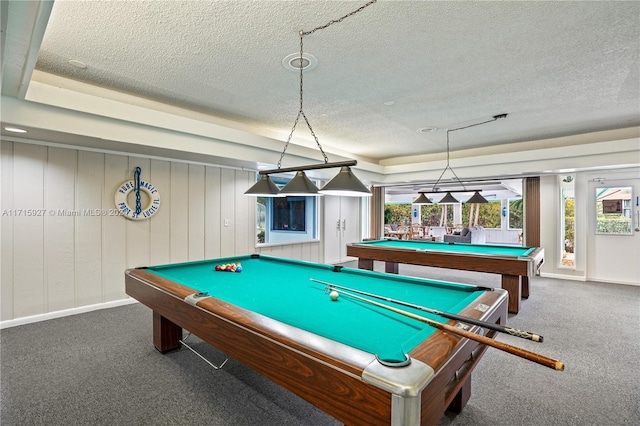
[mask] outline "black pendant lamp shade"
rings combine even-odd
[[[452,196],[450,192],[447,192],[445,196],[439,201],[439,204],[457,204],[460,202]]]
[[[471,198],[470,198],[465,202],[468,203],[475,204],[488,203],[488,199],[487,201],[483,196],[479,194],[479,191],[476,191]]]
[[[346,166],[342,166],[340,172],[321,189],[320,193],[324,195],[334,195],[358,197],[365,196],[370,196],[372,195],[368,188],[353,174],[350,167]]]
[[[423,204],[421,205],[428,204],[432,204],[432,202],[429,198],[428,199],[424,193],[419,193],[419,195],[413,202],[413,204]]]

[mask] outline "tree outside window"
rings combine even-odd
[[[481,226],[485,228],[501,229],[501,201],[492,201],[488,203],[478,204],[462,204],[462,218],[464,226]],[[477,224],[475,220],[471,220],[472,216],[471,215],[473,209],[473,218],[477,217]]]
[[[508,200],[508,219],[508,229],[523,229],[523,199]]]

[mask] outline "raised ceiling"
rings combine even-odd
[[[502,113],[508,118],[450,133],[451,150],[510,147],[514,143],[640,126],[640,1],[519,2],[379,1],[356,14],[304,38],[304,51],[318,59],[317,66],[304,74],[304,111],[326,151],[350,155],[376,164],[412,162],[416,156],[443,153],[446,149],[446,130],[481,122]],[[298,74],[284,68],[282,59],[300,50],[298,31],[309,30],[343,16],[366,2],[354,1],[55,1],[48,20],[20,39],[9,32],[3,54],[3,95],[20,97],[25,89],[12,84],[24,74],[38,81],[79,90],[76,81],[141,98],[179,107],[219,119],[227,125],[284,141],[288,136],[299,107]],[[291,142],[312,148],[316,145],[306,127],[300,123]],[[29,37],[41,30],[45,33],[29,68]],[[19,25],[20,15],[10,14],[9,28]],[[18,2],[9,2],[9,12],[20,7]],[[70,60],[87,65],[78,69]],[[426,133],[418,130],[428,127],[437,129]]]

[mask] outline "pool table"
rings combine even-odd
[[[454,283],[392,275],[357,269],[254,254],[249,255],[126,270],[125,275],[126,293],[153,310],[153,343],[161,353],[181,347],[183,328],[237,360],[298,395],[347,425],[435,425],[447,409],[462,410],[470,395],[471,374],[487,347],[465,338],[438,330],[422,322],[344,295],[333,301],[325,292],[325,285],[310,280],[319,280],[366,291],[490,322],[505,324],[507,292]],[[215,271],[215,265],[241,263],[242,272]],[[493,337],[494,331],[470,325],[469,331]],[[454,321],[417,311],[421,315],[456,326],[463,326]]]
[[[431,241],[384,239],[347,244],[347,256],[358,257],[358,268],[373,270],[373,261],[385,261],[385,272],[398,274],[398,263],[500,274],[502,288],[509,293],[508,312],[519,313],[521,298],[529,298],[529,277],[536,275],[544,262],[544,248],[507,245],[455,243]]]

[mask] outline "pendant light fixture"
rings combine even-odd
[[[356,10],[338,19],[308,31],[300,31],[300,54],[298,63],[299,69],[299,111],[285,145],[276,169],[259,171],[263,178],[245,192],[246,195],[257,195],[270,197],[277,196],[297,195],[306,196],[330,195],[353,196],[372,196],[371,191],[351,172],[351,167],[357,164],[356,160],[341,162],[330,163],[303,110],[303,71],[305,62],[304,58],[303,37],[330,26],[356,14],[377,1],[371,0]],[[324,164],[295,167],[286,169],[281,168],[281,163],[300,118],[303,118],[324,159]],[[304,171],[317,169],[334,168],[341,167],[340,172],[320,190],[311,181],[306,175]],[[295,171],[296,175],[287,185],[275,194],[269,184],[270,181],[262,182],[271,174],[288,172]]]
[[[445,195],[438,203],[441,204],[457,204],[461,202],[451,195],[452,192],[474,192],[473,196],[466,201],[466,203],[489,203],[480,193],[482,189],[467,189],[463,182],[458,177],[450,165],[450,155],[449,132],[460,130],[479,125],[488,123],[502,118],[506,118],[508,114],[500,114],[495,116],[490,120],[453,129],[447,129],[446,136],[446,166],[433,186],[432,191],[428,194],[440,194],[438,185],[447,170],[450,170],[457,181],[462,187],[462,190],[448,190]],[[421,198],[419,196],[413,204],[423,204],[415,202]],[[421,192],[420,195],[424,195],[427,192]]]

